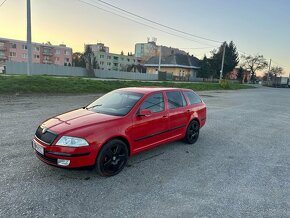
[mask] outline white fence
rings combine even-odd
[[[73,76],[86,77],[87,73],[86,69],[78,67],[60,66],[56,65],[38,64],[32,63],[32,75],[43,75],[66,76]],[[156,74],[137,73],[129,72],[114,71],[104,70],[95,70],[95,76],[101,78],[107,78],[135,80],[147,80],[151,81],[154,80],[158,80],[158,75]],[[6,67],[6,74],[11,75],[25,75],[27,72],[27,63],[23,62],[16,62],[8,61],[5,63]]]

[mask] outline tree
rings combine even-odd
[[[72,58],[73,66],[78,67],[86,68],[84,67],[86,67],[86,64],[83,57],[83,53],[78,52],[74,52],[76,53],[73,53]]]
[[[241,83],[244,83],[244,73],[245,69],[244,71],[243,67],[239,67],[238,71],[237,78]]]
[[[94,73],[94,65],[96,65],[96,59],[93,52],[92,51],[91,47],[90,46],[86,46],[85,51],[83,55],[83,58],[85,62],[88,76],[90,77],[94,77],[95,76]]]
[[[283,68],[278,66],[274,67],[272,67],[270,71],[273,75],[275,77],[281,76],[283,73]]]
[[[258,54],[259,55],[254,56],[248,55],[249,56],[242,55],[243,62],[242,66],[251,72],[251,80],[253,83],[256,79],[256,72],[265,69],[268,65],[268,64],[266,60],[263,56]]]
[[[239,55],[236,48],[235,44],[231,41],[228,45],[225,41],[219,48],[220,49],[211,51],[211,55],[213,55],[209,58],[205,57],[204,58],[201,62],[201,68],[198,75],[201,77],[208,78],[219,78],[220,73],[223,54],[224,48],[226,49],[225,52],[223,75],[224,79],[228,74],[229,73],[234,70],[234,68],[238,65],[239,61]]]
[[[226,42],[223,43],[217,51],[216,50],[212,51],[213,57],[212,55],[213,62],[214,64],[212,65],[216,68],[217,74],[218,76],[221,69],[221,66],[224,48],[226,49],[225,52],[224,64],[223,71],[223,77],[225,78],[228,74],[229,73],[234,70],[234,68],[238,65],[239,61],[239,55],[236,48],[236,47],[232,40],[228,45]]]
[[[198,77],[205,78],[213,78],[217,77],[217,72],[214,66],[214,61],[212,59],[208,58],[205,55],[203,59],[201,62],[201,66],[199,70],[198,71]]]

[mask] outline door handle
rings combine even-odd
[[[168,115],[163,115],[163,118],[168,118]]]

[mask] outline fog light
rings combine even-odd
[[[61,166],[68,166],[70,164],[70,160],[61,159],[57,159],[57,164]]]

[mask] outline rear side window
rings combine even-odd
[[[158,94],[154,94],[147,98],[142,104],[140,108],[141,110],[144,109],[148,109],[152,111],[153,112],[160,112],[164,110],[164,101],[163,94],[161,93],[156,93]]]
[[[188,98],[191,105],[201,103],[201,101],[200,97],[193,92],[184,92],[185,96]]]
[[[177,91],[173,92],[166,92],[166,94],[168,101],[169,109],[173,109],[181,107],[186,106],[186,102],[183,95],[179,92],[175,92]]]

